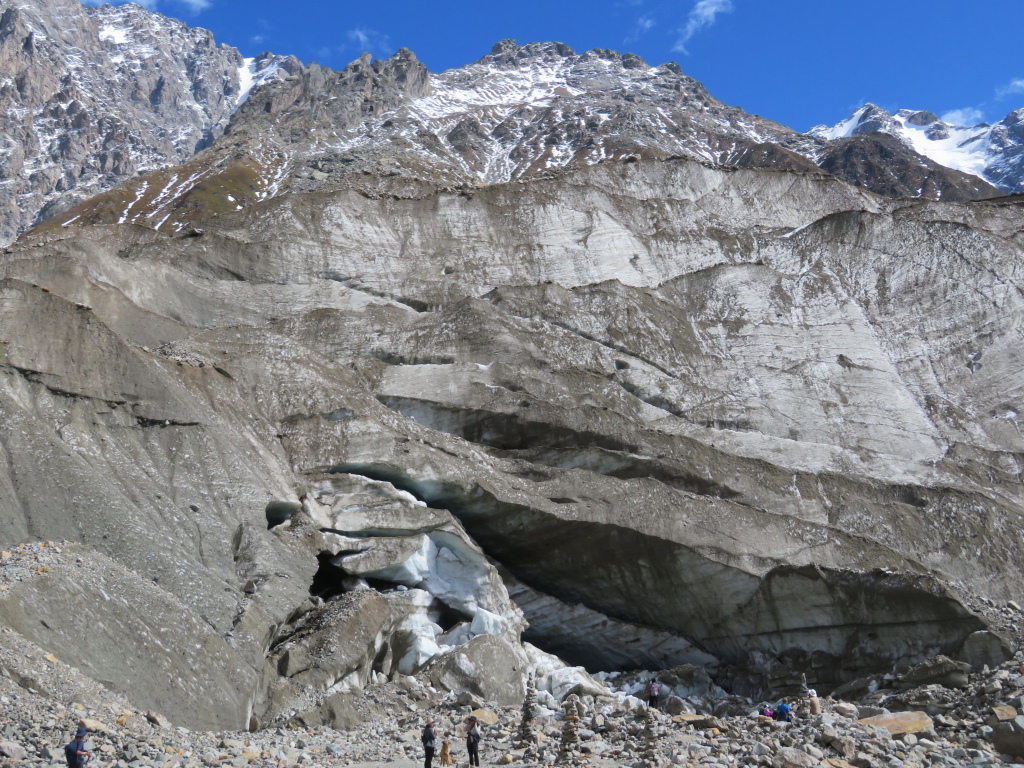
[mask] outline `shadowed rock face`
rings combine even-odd
[[[882,133],[866,133],[842,139],[820,155],[819,164],[821,168],[850,182],[887,196],[911,198],[940,199],[953,202],[996,197],[1000,195],[1000,190],[978,176],[947,168],[916,153],[895,137]]]
[[[512,647],[517,675],[523,610],[537,645],[566,649],[552,616],[596,626],[607,616],[608,638],[639,637],[645,658],[670,666],[697,661],[764,687],[765,660],[794,659],[821,688],[939,652],[956,656],[972,632],[1006,628],[980,611],[978,598],[1012,600],[1021,590],[1021,369],[1020,210],[1014,203],[951,204],[890,202],[823,175],[709,168],[689,161],[605,164],[547,179],[457,193],[362,176],[331,194],[288,194],[212,220],[205,232],[179,238],[135,226],[70,226],[25,237],[2,257],[0,291],[0,541],[71,538],[138,573],[212,629],[210,665],[239,665],[229,720],[343,722],[346,699],[373,678],[422,670],[440,684],[465,684],[463,657],[489,659]],[[570,650],[606,670],[629,665],[620,644],[603,656],[601,633]],[[500,701],[522,694],[511,666],[477,685]],[[172,695],[164,707],[187,724],[214,722]],[[344,648],[328,642],[339,627],[350,627]]]

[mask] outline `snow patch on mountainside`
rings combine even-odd
[[[109,25],[103,25],[99,30],[98,36],[100,40],[108,41],[118,45],[127,43],[130,29]]]
[[[285,74],[282,68],[284,57],[265,54],[260,57],[244,58],[242,66],[238,68],[240,91],[235,105],[235,109],[242,105],[248,98],[252,90],[266,83],[277,79]]]

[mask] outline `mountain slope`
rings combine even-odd
[[[131,224],[71,225],[28,234],[0,257],[0,379],[0,526],[0,540],[71,537],[157,584],[204,632],[204,676],[189,677],[187,692],[170,685],[163,705],[173,717],[198,727],[328,721],[368,686],[415,672],[436,687],[485,690],[504,702],[522,696],[522,673],[540,664],[521,640],[524,614],[542,648],[565,648],[564,626],[601,625],[608,634],[578,634],[572,652],[598,669],[629,665],[628,649],[664,664],[698,663],[753,692],[776,691],[805,678],[822,689],[938,653],[958,656],[979,641],[1003,659],[1018,623],[983,602],[1014,600],[1022,588],[1021,412],[1021,204],[1010,202],[943,203],[885,199],[822,172],[714,168],[691,159],[610,161],[478,188],[452,188],[370,173],[335,191],[283,192],[210,217],[187,237]],[[0,599],[0,616],[43,646],[74,648],[51,621],[20,620],[35,593]],[[119,657],[136,658],[135,637],[79,649],[76,663],[107,673]],[[187,631],[167,630],[156,653],[174,660],[194,645]],[[420,87],[414,73],[405,72],[363,88]],[[99,597],[87,609],[112,626],[120,608]],[[124,679],[124,693],[148,704],[155,687]],[[512,602],[494,564],[511,574],[522,608]],[[485,679],[494,668],[517,672],[496,686]]]
[[[0,4],[0,100],[6,106],[0,116],[0,242],[9,242],[23,229],[76,201],[103,191],[141,172],[183,162],[218,135],[252,83],[298,67],[297,60],[271,56],[245,62],[235,49],[215,44],[211,34],[134,5],[83,8],[77,0],[49,0]]]

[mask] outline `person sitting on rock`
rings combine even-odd
[[[785,722],[792,722],[792,710],[789,704],[789,699],[784,696],[775,712],[774,717],[775,720]]]
[[[66,745],[64,749],[68,768],[83,768],[86,763],[86,758],[91,757],[93,754],[85,750],[85,743],[88,737],[88,730],[84,727],[79,727],[76,732],[75,739]]]

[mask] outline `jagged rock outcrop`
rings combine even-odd
[[[243,665],[233,695],[246,704],[222,717],[345,723],[360,687],[411,673],[511,703],[521,702],[524,674],[541,663],[519,641],[523,622],[491,560],[546,599],[545,610],[636,629],[638,637],[679,639],[713,658],[745,692],[766,691],[798,671],[821,689],[936,655],[977,656],[978,632],[995,631],[994,655],[1005,657],[1018,621],[990,609],[1021,594],[1019,287],[1020,211],[1017,203],[912,203],[883,199],[823,173],[715,169],[689,159],[592,165],[544,179],[454,191],[390,177],[362,177],[331,193],[284,194],[208,219],[204,229],[176,236],[130,224],[39,229],[0,259],[1,540],[75,539],[150,580],[213,629],[211,656]],[[596,642],[588,650],[593,668],[626,667],[621,646],[602,659]],[[172,691],[164,705],[192,724],[203,718]],[[557,648],[558,638],[538,621],[532,642]],[[328,636],[351,624],[350,646],[332,648]]]

